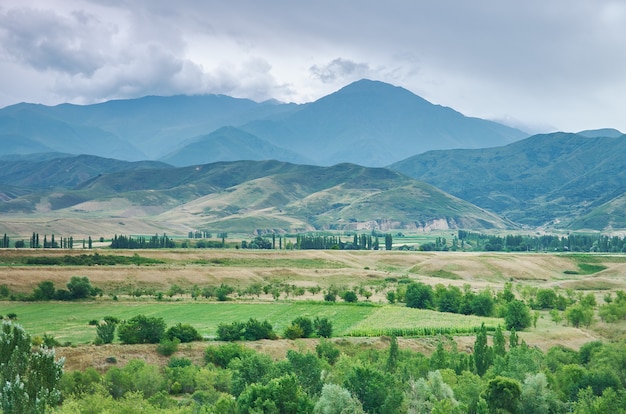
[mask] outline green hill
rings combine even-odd
[[[330,167],[299,165],[276,161],[237,161],[178,168],[129,169],[95,176],[76,186],[45,191],[41,189],[22,195],[14,192],[12,200],[0,204],[3,211],[15,217],[34,217],[52,222],[56,219],[83,221],[90,220],[95,227],[99,220],[106,220],[108,232],[126,233],[127,228],[112,229],[110,220],[119,219],[120,227],[128,219],[144,221],[149,228],[176,229],[181,232],[199,228],[235,232],[291,231],[321,229],[392,229],[505,228],[508,224],[497,216],[424,183],[387,169],[362,167],[352,164],[341,164]]]
[[[570,221],[590,213],[594,210],[624,193],[626,178],[626,171],[623,167],[626,154],[626,137],[622,135],[605,137],[586,131],[587,136],[564,133],[537,135],[502,147],[474,150],[434,151],[414,156],[392,165],[391,168],[417,179],[423,180],[467,201],[500,214],[516,222],[534,226],[550,225],[567,226]],[[603,230],[605,226],[596,221],[592,229]],[[609,217],[605,223],[613,221]]]

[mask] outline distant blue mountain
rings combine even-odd
[[[370,166],[384,166],[412,155],[435,149],[480,148],[503,145],[527,137],[527,133],[490,121],[466,117],[450,108],[434,105],[405,89],[381,82],[368,80],[362,80],[351,84],[334,93],[301,107],[298,111],[288,114],[280,119],[255,121],[243,126],[244,130],[279,146],[304,154],[318,164],[329,165],[341,162],[350,162]]]
[[[327,165],[343,162],[351,162],[367,166],[387,165],[411,155],[434,149],[465,148],[480,148],[506,144],[527,137],[526,133],[489,121],[466,117],[452,109],[432,104],[405,89],[376,81],[361,80],[314,102],[302,105],[287,104],[270,101],[262,103],[220,95],[149,97],[126,100],[119,100],[84,106],[65,104],[52,107],[29,104],[20,104],[0,109],[0,155],[16,153],[55,152],[96,155],[126,160],[167,159],[176,153],[176,164],[186,165],[227,159],[263,159],[271,157],[290,162],[309,162]],[[249,135],[230,135],[220,142],[211,141],[210,134],[225,126],[235,126]],[[197,151],[200,140],[205,141],[204,158]],[[219,146],[210,151],[205,149],[212,144]],[[191,144],[189,151],[183,148]]]
[[[266,160],[289,160],[296,163],[306,163],[310,161],[296,153],[283,149],[240,129],[233,127],[223,127],[209,134],[197,138],[188,144],[164,157],[160,160],[175,166],[182,166],[202,164],[225,161],[253,160],[257,161]]]

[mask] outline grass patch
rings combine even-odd
[[[349,331],[348,336],[376,336],[396,334],[396,335],[417,336],[439,334],[447,334],[451,335],[472,333],[483,323],[492,331],[499,325],[503,323],[502,319],[481,317],[468,315],[445,313],[429,310],[417,309],[400,306],[383,306],[372,312],[369,316],[358,323]]]
[[[204,337],[215,337],[218,324],[245,321],[251,318],[269,321],[279,335],[297,317],[302,316],[310,318],[327,318],[333,322],[333,336],[379,336],[392,334],[410,336],[445,334],[455,335],[470,334],[483,323],[492,330],[503,321],[497,318],[486,318],[387,305],[357,305],[340,303],[304,302],[252,303],[144,302],[121,302],[117,303],[89,302],[70,303],[58,302],[36,303],[21,303],[5,302],[0,304],[0,314],[17,313],[17,321],[32,335],[53,335],[60,343],[70,342],[74,344],[91,343],[96,336],[95,327],[88,324],[92,320],[99,320],[105,316],[114,316],[121,320],[129,319],[139,314],[163,318],[169,327],[179,322],[194,326]]]
[[[303,258],[299,259],[279,258],[266,258],[244,257],[225,257],[218,258],[195,260],[191,263],[202,265],[214,265],[228,267],[263,267],[267,268],[272,267],[307,269],[338,269],[348,267],[343,263],[336,261],[321,259],[309,259]]]
[[[580,270],[579,274],[588,275],[596,273],[606,269],[607,267],[603,265],[599,264],[581,263],[577,265]]]
[[[460,276],[453,272],[448,271],[443,269],[438,270],[427,273],[427,275],[432,277],[446,279],[454,280],[458,280],[462,279]]]
[[[0,314],[5,315],[14,311],[18,316],[17,323],[21,324],[31,335],[42,335],[46,333],[53,336],[62,343],[71,342],[75,344],[92,342],[96,335],[95,326],[89,326],[89,320],[97,320],[108,315],[124,320],[140,314],[152,317],[162,317],[168,326],[181,322],[194,326],[202,336],[215,337],[218,323],[230,323],[238,321],[245,321],[251,318],[269,321],[274,327],[275,331],[280,333],[298,316],[314,317],[328,317],[333,323],[334,336],[346,336],[355,324],[366,318],[379,308],[372,306],[357,306],[339,303],[329,304],[310,302],[282,303],[216,303],[164,302],[157,303],[133,302],[106,303],[96,302],[65,303],[61,302],[35,303],[21,303],[5,302],[0,304]]]
[[[568,282],[563,284],[562,287],[570,288],[576,290],[582,290],[603,291],[615,289],[620,287],[620,285],[614,282],[606,280],[598,279],[587,279],[589,280],[584,280]]]

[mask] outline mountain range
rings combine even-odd
[[[101,234],[183,234],[196,229],[237,232],[289,232],[305,230],[348,229],[386,230],[395,229],[557,229],[614,231],[626,228],[625,168],[626,138],[620,131],[608,129],[529,136],[523,132],[489,121],[467,117],[449,108],[434,105],[404,89],[376,81],[362,80],[309,104],[261,103],[219,95],[152,97],[82,106],[65,104],[52,107],[20,103],[0,110],[0,233],[27,234],[31,232],[91,235],[96,227]]]
[[[312,103],[297,105],[269,101],[261,103],[221,95],[152,97],[107,102],[85,106],[66,104],[52,106],[19,104],[0,109],[0,155],[51,152],[86,154],[131,161],[144,160],[161,160],[177,166],[195,165],[227,160],[257,160],[276,159],[282,161],[330,166],[338,163],[349,162],[365,166],[385,166],[411,155],[434,149],[479,148],[501,145],[526,137],[526,133],[494,122],[464,116],[452,109],[432,104],[405,89],[377,81],[360,80]]]
[[[77,223],[83,226],[90,221],[92,227],[113,233],[143,234],[156,228],[175,234],[183,234],[196,229],[236,232],[273,232],[338,229],[342,230],[437,229],[460,228],[505,228],[510,225],[497,216],[424,183],[385,168],[373,168],[344,163],[329,167],[293,164],[279,161],[247,161],[225,162],[178,168],[141,162],[128,162],[89,156],[76,156],[32,162],[29,169],[6,168],[17,161],[0,161],[0,169],[8,172],[0,175],[0,182],[10,176],[19,183],[29,183],[29,189],[4,188],[0,183],[0,232],[9,223],[14,224],[25,217],[34,218],[27,223],[35,228],[39,219],[45,226],[30,231],[66,233]],[[74,179],[56,180],[54,188],[45,188],[45,182],[34,185],[43,170],[73,171],[74,178],[85,174],[93,176],[74,186]],[[60,162],[64,165],[62,170],[56,164]]]
[[[593,131],[583,131],[577,134],[567,133],[539,134],[502,147],[481,149],[432,151],[416,155],[389,167],[417,179],[425,181],[460,198],[464,199],[518,223],[532,227],[549,226],[576,229],[614,230],[626,228],[626,212],[624,208],[626,187],[626,171],[624,167],[626,156],[626,136],[617,130],[606,129]]]

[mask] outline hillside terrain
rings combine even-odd
[[[177,168],[156,163],[132,163],[80,156],[35,162],[25,169],[14,168],[13,161],[5,161],[7,174],[1,180],[29,184],[22,188],[0,183],[4,200],[0,205],[0,232],[25,235],[33,232],[89,235],[95,231],[85,229],[90,225],[104,234],[150,234],[166,232],[180,235],[198,229],[247,233],[334,229],[391,229],[504,228],[511,224],[496,216],[424,183],[387,169],[362,167],[352,164],[341,164],[330,167],[299,165],[276,161],[236,161]],[[53,173],[41,176],[39,170],[60,171],[63,178],[47,181]],[[55,162],[62,162],[68,168],[57,168]]]
[[[94,155],[125,160],[162,160],[178,166],[182,166],[220,161],[276,159],[282,161],[328,165],[346,162],[367,166],[385,166],[411,155],[433,149],[474,148],[502,145],[526,137],[524,132],[489,121],[466,117],[452,109],[432,104],[405,89],[380,82],[361,80],[312,103],[298,105],[269,101],[260,103],[221,95],[152,97],[107,102],[85,106],[64,104],[53,107],[23,103],[0,109],[0,155],[51,152]]]
[[[512,221],[534,227],[546,225],[574,229],[616,230],[624,227],[623,218],[625,214],[623,196],[626,189],[626,173],[623,167],[626,154],[626,137],[616,130],[583,131],[579,134],[561,133],[538,135],[501,147],[470,150],[433,151],[417,155],[395,164],[391,168],[417,179],[423,180],[456,196],[508,218]]]

